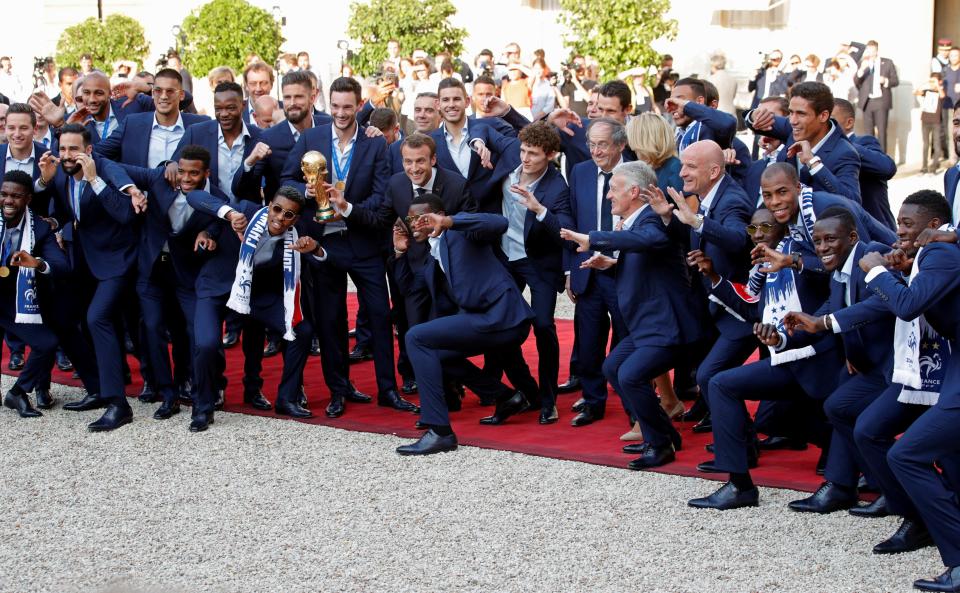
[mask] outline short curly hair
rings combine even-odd
[[[560,151],[561,147],[561,140],[555,127],[542,121],[536,122],[525,127],[520,131],[519,136],[520,143],[542,148],[545,154],[552,154]]]

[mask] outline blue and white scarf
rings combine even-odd
[[[814,208],[813,199],[813,190],[808,186],[802,184],[799,199],[799,209],[801,225],[790,224],[790,235],[794,240],[807,243],[812,250],[813,246],[813,229],[817,219]]]
[[[248,314],[252,311],[250,303],[252,288],[254,264],[254,257],[257,247],[267,228],[269,207],[262,207],[253,217],[246,229],[241,247],[234,280],[226,307],[243,314]],[[300,271],[300,253],[293,250],[291,245],[298,240],[298,233],[294,227],[290,227],[283,238],[283,288],[284,318],[285,328],[284,339],[290,341],[295,339],[293,327],[300,319],[299,287]]]
[[[911,321],[906,321],[897,317],[895,322],[894,345],[894,368],[891,381],[904,385],[897,401],[907,404],[935,405],[938,400],[945,373],[951,354],[951,342],[938,334],[926,321],[923,314]],[[910,276],[907,280],[908,286],[918,273],[918,265],[921,248],[915,256]]]
[[[23,266],[19,266],[16,282],[16,310],[15,323],[38,324],[43,323],[38,300],[36,269]],[[35,246],[35,232],[34,221],[31,210],[28,208],[24,210],[24,223],[21,233],[19,250],[27,251],[32,254]],[[4,243],[6,231],[5,221],[0,216],[0,246]],[[9,257],[10,253],[5,253],[3,257]],[[1,263],[8,266],[7,262]]]
[[[802,311],[802,305],[796,288],[795,273],[792,268],[784,268],[778,271],[766,273],[764,288],[765,301],[762,319],[762,323],[776,326],[779,334],[786,336],[786,331],[783,324],[783,317],[790,311]],[[800,348],[778,351],[773,347],[769,347],[771,355],[771,365],[775,366],[781,364],[811,357],[817,353],[812,345]],[[793,238],[784,238],[777,247],[777,251],[784,253],[790,253],[792,249]]]
[[[700,136],[702,124],[700,121],[695,121],[684,129],[676,128],[675,137],[677,144],[678,154],[680,154],[688,147],[692,144],[700,140]]]

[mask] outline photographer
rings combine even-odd
[[[786,91],[786,78],[781,68],[783,56],[781,50],[774,50],[768,54],[763,54],[763,63],[755,77],[748,85],[748,90],[754,92],[754,98],[750,109],[755,109],[762,99],[770,96],[785,95]]]

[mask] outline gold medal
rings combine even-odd
[[[345,183],[342,181],[337,181],[335,185],[336,189],[342,192],[345,188]]]
[[[0,278],[5,278],[9,276],[10,274],[10,268],[6,266],[0,266]]]

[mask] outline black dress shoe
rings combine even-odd
[[[309,352],[309,356],[321,356],[321,352],[319,344],[319,339],[314,337],[311,343],[311,347]]]
[[[132,384],[132,375],[131,371],[128,369],[124,371],[124,385],[128,385]]]
[[[396,390],[390,389],[378,395],[377,400],[377,405],[383,407],[389,407],[401,411],[416,413],[420,413],[420,407],[402,398]]]
[[[122,406],[110,403],[107,407],[103,415],[96,421],[88,425],[88,430],[92,432],[102,432],[114,430],[132,422],[132,410],[128,405]]]
[[[245,404],[249,405],[258,410],[262,410],[267,411],[272,409],[272,406],[269,400],[268,401],[259,389],[255,392],[245,392],[243,398]]]
[[[152,384],[145,382],[141,391],[137,399],[142,403],[153,403],[161,401],[161,397],[155,390]]]
[[[557,407],[555,405],[550,408],[546,409],[541,409],[538,421],[539,424],[544,425],[552,424],[557,422],[559,418]]]
[[[571,412],[581,412],[586,405],[586,400],[581,397],[571,406]]]
[[[180,412],[180,405],[178,397],[168,402],[167,401],[163,402],[159,408],[154,412],[153,419],[162,420],[168,419]]]
[[[429,429],[417,442],[407,445],[397,447],[396,452],[401,455],[407,456],[416,455],[427,455],[444,452],[453,451],[457,449],[458,443],[455,435],[441,436],[436,433],[433,429]]]
[[[807,443],[801,440],[779,436],[769,436],[758,441],[758,448],[761,450],[787,450],[802,451],[807,449]]]
[[[479,423],[483,425],[499,425],[504,423],[509,417],[525,410],[528,406],[528,402],[523,392],[518,391],[509,397],[503,400],[497,402],[494,414],[480,419]]]
[[[310,418],[314,416],[310,410],[303,408],[296,404],[287,402],[280,402],[278,401],[276,405],[276,414],[284,416],[288,416],[296,418]]]
[[[54,400],[51,395],[49,388],[40,388],[38,387],[34,389],[34,395],[37,403],[36,407],[40,409],[51,409],[54,404]]]
[[[581,381],[579,377],[571,374],[566,382],[557,386],[557,394],[569,394],[578,391],[582,389]]]
[[[8,369],[12,371],[19,371],[23,369],[25,365],[24,356],[24,352],[11,352],[10,357],[8,363]]]
[[[640,470],[662,466],[675,461],[675,451],[673,445],[668,445],[660,448],[649,446],[638,458],[629,462],[628,468],[634,470]]]
[[[83,399],[67,403],[63,405],[63,409],[71,411],[86,411],[108,407],[109,401],[99,396],[99,394],[86,394]]]
[[[275,356],[280,352],[280,345],[278,341],[268,340],[263,352],[263,358],[269,358]]]
[[[332,393],[330,402],[325,410],[325,415],[330,418],[336,418],[342,416],[345,411],[345,403],[343,395],[333,395]]]
[[[914,581],[913,585],[917,590],[955,593],[960,592],[960,566],[956,566],[947,569],[945,572],[933,579],[921,579]]]
[[[579,412],[571,421],[571,426],[578,427],[586,426],[604,417],[605,410],[598,407],[589,405],[585,403],[579,408]]]
[[[685,412],[681,418],[683,422],[699,422],[710,412],[703,398],[698,398],[690,408],[690,409]]]
[[[371,403],[373,398],[369,395],[361,392],[354,387],[352,383],[350,385],[351,391],[344,394],[346,400],[355,403]]]
[[[58,351],[56,355],[56,364],[59,370],[64,372],[68,372],[73,370],[73,365],[67,355],[62,352]]]
[[[849,514],[860,517],[877,518],[889,516],[891,514],[886,504],[885,497],[881,495],[871,503],[863,506],[855,506],[849,509]]]
[[[650,446],[649,442],[643,441],[644,442],[630,443],[622,447],[623,452],[629,454],[643,454]],[[671,437],[672,442],[675,451],[680,451],[682,448],[682,440],[678,432]]]
[[[189,426],[189,431],[194,433],[206,431],[210,425],[214,423],[214,419],[213,415],[199,414],[193,417]]]
[[[759,492],[756,487],[741,491],[732,482],[728,482],[712,494],[706,497],[692,499],[688,501],[688,506],[699,508],[703,508],[721,510],[728,510],[747,507],[754,507],[758,506]]]
[[[896,532],[889,538],[874,546],[873,553],[878,554],[895,554],[918,550],[933,545],[933,541],[925,525],[919,522],[908,519],[904,519]]]
[[[7,392],[3,399],[3,405],[18,412],[21,418],[39,417],[43,414],[35,409],[32,405],[27,395],[15,393],[12,390]]]
[[[693,426],[692,431],[697,434],[712,432],[712,419],[709,410],[702,419],[698,423]]]
[[[358,363],[373,359],[372,352],[366,347],[358,345],[353,348],[349,354],[349,360],[350,364]]]
[[[807,498],[790,502],[788,505],[790,509],[799,512],[811,512],[824,514],[847,509],[857,504],[857,495],[854,489],[844,489],[829,481],[823,483],[814,494]]]
[[[416,381],[413,379],[407,378],[403,380],[401,388],[401,392],[405,395],[410,395],[418,393],[418,387]]]
[[[225,334],[222,340],[222,344],[224,348],[228,349],[233,347],[237,345],[239,341],[239,332],[229,331],[225,333]]]

